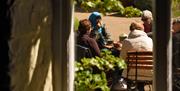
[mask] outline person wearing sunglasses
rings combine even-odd
[[[143,10],[145,11],[142,11],[141,20],[143,21],[144,31],[145,32],[146,32],[149,37],[152,37],[152,23],[153,19],[151,11],[147,10]]]

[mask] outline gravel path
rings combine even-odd
[[[132,21],[136,21],[139,22],[141,21],[139,17],[137,18],[126,18],[122,17],[110,16],[106,15],[108,16],[103,16],[103,23],[107,24],[106,25],[106,27],[111,34],[112,39],[115,41],[116,41],[120,38],[118,38],[120,34],[124,33],[128,34],[129,32],[129,25],[130,25]],[[79,20],[84,19],[89,17],[90,13],[75,12],[75,18],[76,16]]]

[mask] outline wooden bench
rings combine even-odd
[[[127,63],[127,79],[131,78],[128,76],[130,76],[129,73],[130,75],[130,70],[133,70],[131,69],[135,70],[135,73],[132,75],[134,75],[134,79],[130,79],[136,83],[139,81],[144,82],[150,84],[152,84],[152,80],[145,80],[140,78],[141,75],[138,75],[138,71],[140,70],[147,71],[152,71],[153,69],[153,55],[152,51],[129,51],[127,54],[127,59],[126,57]]]

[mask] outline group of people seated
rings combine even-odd
[[[153,44],[152,39],[146,34],[152,32],[152,13],[149,11],[147,10],[143,11],[143,12],[141,20],[143,21],[143,24],[138,22],[132,22],[129,28],[130,32],[128,36],[120,36],[122,37],[119,42],[114,42],[110,37],[110,33],[106,30],[105,26],[106,25],[102,23],[102,17],[100,13],[98,12],[93,12],[89,17],[89,19],[84,19],[79,21],[78,33],[77,40],[77,44],[85,47],[89,48],[92,54],[92,57],[99,56],[99,57],[101,56],[100,54],[101,50],[107,49],[105,50],[110,50],[114,56],[118,57],[122,57],[125,61],[127,53],[127,52],[132,50],[137,51],[142,51],[140,50],[147,51],[152,51]],[[143,91],[142,89],[141,91]]]
[[[125,60],[126,60],[127,52],[130,51],[152,51],[153,47],[152,34],[152,22],[153,20],[151,11],[147,10],[144,10],[142,13],[141,19],[143,23],[136,22],[132,22],[129,28],[130,32],[128,35],[129,36],[122,36],[125,37],[121,40],[117,42],[113,42],[113,41],[110,37],[110,35],[106,29],[105,26],[106,25],[102,23],[102,17],[100,13],[98,12],[93,12],[89,17],[89,19],[86,19],[80,20],[78,29],[77,44],[84,46],[90,49],[91,53],[92,53],[92,57],[98,56],[100,57],[101,56],[100,54],[101,50],[108,49],[108,50],[113,48],[116,49],[112,51],[113,55],[120,57],[121,57]],[[173,21],[173,25],[172,27],[174,31],[173,32],[173,65],[177,68],[179,68],[180,63],[179,58],[180,60],[180,30],[180,19],[176,19]],[[139,91],[144,91],[144,87],[140,88],[139,87]]]
[[[78,29],[77,44],[81,45],[82,46],[86,47],[90,49],[92,53],[92,57],[99,56],[101,56],[100,53],[101,50],[110,50],[112,51],[112,54],[116,55],[114,56],[119,56],[120,53],[119,50],[111,50],[114,49],[114,47],[118,47],[120,46],[116,43],[113,43],[113,41],[110,37],[110,35],[108,31],[106,29],[104,24],[102,24],[102,18],[100,13],[98,12],[93,12],[89,17],[89,19],[86,19],[80,20]]]
[[[152,40],[152,39],[148,37],[147,33],[153,32],[152,31],[152,14],[150,11],[146,10],[144,11],[143,12],[141,20],[145,23],[142,24],[138,22],[132,22],[130,26],[130,32],[128,36],[124,36],[122,37],[126,37],[122,40],[115,42],[110,38],[110,34],[105,27],[105,24],[102,23],[102,17],[100,13],[98,12],[93,12],[89,17],[89,19],[86,19],[80,20],[78,29],[77,44],[84,46],[90,49],[92,53],[93,56],[91,57],[100,56],[100,51],[105,49],[110,50],[111,50],[113,55],[118,57],[120,56],[125,59],[126,57],[126,52],[130,50],[152,50],[152,45],[153,47]]]

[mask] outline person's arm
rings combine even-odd
[[[151,40],[152,38],[153,33],[151,32],[147,32],[149,33],[146,33],[149,38],[150,36]]]
[[[104,24],[102,27],[103,32],[102,30],[102,33],[105,38],[105,39],[110,40],[112,39],[110,38],[111,36],[109,32],[107,30]]]
[[[100,50],[97,43],[94,39],[92,39],[88,42],[91,42],[89,44],[92,49],[92,53],[95,53],[96,56],[100,56]]]
[[[130,46],[128,45],[130,45],[128,41],[124,40],[122,43],[121,54],[120,52],[120,57],[122,57],[122,59],[126,60],[128,50],[130,50]]]

